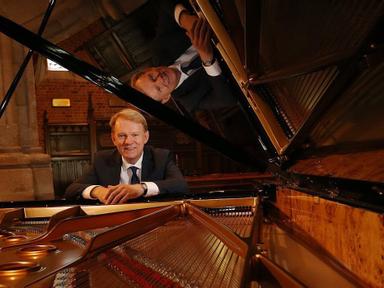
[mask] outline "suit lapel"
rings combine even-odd
[[[109,164],[108,171],[105,172],[109,174],[108,175],[111,183],[111,185],[116,185],[120,183],[120,177],[122,161],[121,156],[116,149],[113,153],[113,158],[112,156],[111,161]]]
[[[153,168],[153,156],[149,148],[150,147],[145,146],[144,151],[142,166],[141,179],[143,181],[147,180],[149,177]]]
[[[201,71],[204,69],[199,69],[185,80],[180,86],[171,93],[173,99],[182,105],[188,112],[192,114],[199,106],[199,104],[207,94],[210,89],[210,82],[206,75],[205,71]]]

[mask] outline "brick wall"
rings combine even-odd
[[[48,72],[44,70],[36,81],[36,94],[39,140],[41,147],[45,148],[44,129],[44,113],[47,112],[47,116],[49,123],[86,123],[88,114],[89,99],[92,99],[93,114],[96,119],[109,119],[111,115],[129,105],[128,103],[118,99],[117,97],[105,91],[97,86],[70,72]],[[202,167],[197,167],[195,141],[190,141],[186,146],[184,142],[178,145],[176,135],[182,135],[168,127],[152,125],[151,120],[149,120],[151,129],[151,141],[156,144],[155,146],[166,148],[173,150],[179,157],[180,166],[186,175],[192,175],[200,173],[210,173],[242,171],[235,163],[231,163],[228,159],[212,151],[203,149],[203,160]],[[92,38],[106,30],[100,21],[94,23],[69,39],[57,44],[61,47],[82,60],[96,66],[97,64],[84,48],[84,44]],[[52,107],[52,98],[66,98],[70,99],[71,107]],[[172,134],[176,139],[175,141],[169,141]],[[39,62],[35,58],[35,63]],[[35,65],[36,70],[39,65]],[[168,137],[163,137],[164,133]]]
[[[62,79],[49,79],[40,84],[36,89],[37,99],[37,112],[39,131],[39,141],[41,146],[44,147],[44,112],[47,112],[48,121],[51,123],[76,123],[87,122],[88,103],[91,96],[94,110],[94,114],[96,118],[108,118],[114,113],[123,108],[121,107],[110,107],[109,102],[111,97],[115,97],[95,85],[81,80],[77,81],[74,81]],[[52,107],[52,98],[68,98],[71,102],[71,107]]]
[[[89,98],[91,97],[93,102],[94,114],[96,118],[108,118],[114,113],[123,107],[111,107],[109,103],[112,95],[106,92],[101,88],[77,76],[70,72],[46,72],[44,79],[37,81],[36,90],[37,113],[39,133],[39,142],[42,147],[45,147],[44,141],[44,112],[47,112],[48,121],[51,123],[72,123],[87,122],[87,115]],[[103,32],[105,29],[101,21],[97,21],[85,29],[68,39],[58,44],[62,48],[73,54],[82,60],[96,66],[96,64],[93,59],[83,47],[86,42],[93,37]],[[71,107],[52,107],[52,98],[66,98],[70,99]]]

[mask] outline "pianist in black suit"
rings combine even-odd
[[[164,104],[171,100],[180,108],[181,112],[191,115],[198,110],[213,110],[236,105],[236,100],[233,96],[226,79],[223,75],[218,61],[215,59],[211,42],[211,32],[206,22],[191,13],[180,3],[176,4],[175,1],[163,0],[159,14],[158,29],[153,46],[155,67],[150,67],[136,73],[131,78],[131,86],[155,100]]]
[[[149,197],[160,194],[173,193],[179,193],[184,194],[188,192],[188,187],[180,171],[174,162],[171,154],[169,150],[155,148],[146,145],[149,138],[149,133],[146,120],[143,115],[132,109],[124,109],[111,117],[110,124],[112,130],[111,137],[116,149],[97,153],[93,165],[90,170],[66,189],[65,195],[67,199],[96,199],[105,204],[110,204],[125,203],[130,199],[142,197]]]

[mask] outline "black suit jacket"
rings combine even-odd
[[[216,76],[209,76],[202,67],[186,79],[180,86],[171,93],[173,99],[179,104],[183,106],[186,111],[192,115],[198,110],[205,110],[214,111],[223,108],[231,107],[236,105],[237,101],[233,95],[226,78],[222,75]]]
[[[180,3],[189,9],[191,8],[189,5],[188,1],[176,0],[156,0],[158,5],[158,15],[156,31],[156,35],[151,46],[153,55],[152,58],[152,62],[154,66],[168,66],[173,64],[177,58],[185,52],[191,45],[191,43],[185,32],[176,22],[174,16],[174,11],[176,4]]]
[[[238,102],[233,95],[227,80],[223,75],[213,77],[208,75],[202,67],[186,79],[177,89],[173,91],[172,96],[179,106],[181,105],[188,114],[187,116],[192,116],[196,110],[213,110],[235,106]],[[177,3],[181,3],[186,7],[191,9],[187,1],[163,0],[158,2],[160,4],[156,36],[152,46],[153,52],[153,64],[156,66],[168,66],[173,64],[177,58],[181,56],[191,45],[191,43],[184,30],[178,26],[174,18],[174,9]]]
[[[182,174],[174,162],[170,150],[156,148],[149,146],[145,146],[142,165],[142,170],[141,181],[154,182],[159,188],[160,194],[175,193],[184,194],[188,192],[188,186]],[[87,187],[91,185],[98,185],[105,186],[119,184],[122,161],[121,156],[116,149],[97,152],[93,166],[83,176],[67,187],[65,194],[66,199],[81,199],[82,191]]]

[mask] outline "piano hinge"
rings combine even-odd
[[[274,164],[281,168],[289,159],[287,156],[288,155],[281,155],[271,158],[269,158],[268,161],[269,163]]]
[[[249,80],[245,81],[241,81],[240,85],[242,89],[247,90],[249,86]]]
[[[240,86],[241,84],[241,88],[246,89],[248,89],[251,84],[252,86],[252,83],[256,81],[257,78],[255,74],[246,75],[248,76],[248,79],[245,81],[241,81]]]

